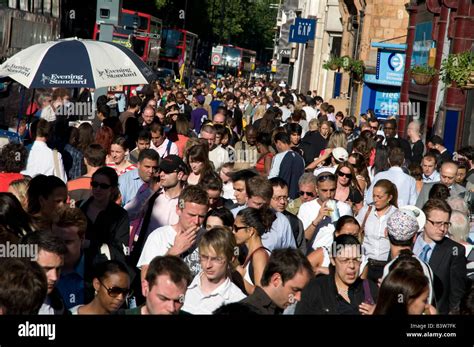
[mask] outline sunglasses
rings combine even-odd
[[[299,191],[299,195],[302,196],[306,195],[312,197],[316,196],[315,195],[313,192]]]
[[[331,173],[329,174],[323,174],[317,177],[317,182],[322,182],[329,179],[335,181],[335,175]]]
[[[233,232],[236,233],[239,231],[239,230],[248,228],[248,226],[243,226],[239,227],[235,225],[233,225]]]
[[[107,287],[99,280],[99,282],[106,290],[109,296],[115,298],[122,294],[125,298],[127,298],[132,295],[132,290],[128,288],[114,287],[109,288]]]
[[[350,172],[349,174],[341,172],[340,170],[338,173],[339,178],[340,177],[345,177],[349,179],[352,179],[352,175]]]
[[[94,182],[96,181],[91,181],[91,185],[93,188],[97,188],[100,187],[102,189],[108,189],[113,186],[112,185],[104,183]]]

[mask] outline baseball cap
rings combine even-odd
[[[349,154],[348,154],[347,150],[341,147],[336,147],[338,148],[333,149],[332,154],[335,159],[340,162],[347,161],[348,159]]]
[[[160,170],[161,170],[166,173],[178,172],[180,171],[187,172],[187,167],[183,160],[178,156],[176,155],[169,155],[166,157],[161,159],[159,166]]]
[[[411,239],[419,230],[419,226],[418,222],[416,218],[411,211],[407,210],[403,211],[402,210],[398,210],[391,214],[387,221],[387,231],[390,236],[394,239],[398,241],[407,241]]]

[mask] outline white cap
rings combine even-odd
[[[332,154],[335,159],[340,162],[347,161],[348,159],[349,154],[348,154],[347,150],[341,147],[338,147],[333,149]]]

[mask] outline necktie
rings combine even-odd
[[[420,258],[423,262],[427,263],[428,261],[428,253],[430,249],[431,249],[429,245],[425,245],[422,250],[421,255],[420,253]]]
[[[142,207],[141,211],[137,219],[134,220],[130,222],[131,230],[131,232],[129,240],[129,248],[131,252],[135,238],[138,237],[138,236],[143,219],[144,213],[144,207]],[[149,187],[149,183],[146,182],[142,184],[142,185],[139,189],[136,195],[138,196],[144,193]],[[144,203],[144,201],[141,202]]]

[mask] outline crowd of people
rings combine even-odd
[[[474,270],[474,224],[471,219],[474,184],[474,146],[468,146],[450,153],[439,136],[422,137],[422,124],[413,119],[408,125],[408,139],[398,137],[397,118],[380,119],[370,110],[358,116],[345,114],[313,92],[298,94],[283,84],[229,77],[204,83],[198,80],[189,90],[178,85],[154,83],[136,88],[132,94],[98,96],[93,119],[74,123],[61,110],[72,103],[93,101],[95,90],[84,89],[75,99],[67,89],[42,90],[15,130],[20,141],[12,141],[0,148],[0,244],[12,247],[37,246],[35,261],[20,257],[0,258],[0,314],[134,314],[327,314],[346,315],[473,314],[474,306],[473,286]]]

